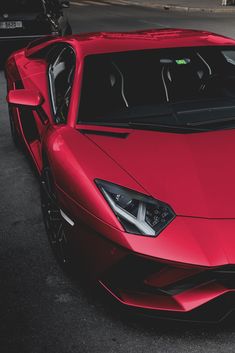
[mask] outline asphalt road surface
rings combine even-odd
[[[235,324],[234,320],[216,326],[184,324],[139,318],[124,314],[108,302],[105,297],[88,288],[79,280],[72,280],[63,273],[52,256],[43,225],[39,199],[39,182],[27,158],[14,147],[10,137],[7,107],[5,101],[6,90],[4,76],[1,71],[0,79],[0,222],[0,353],[7,353],[118,353],[174,353],[235,352]],[[235,24],[232,16],[194,14],[186,15],[185,13],[161,12],[141,7],[106,4],[95,5],[93,1],[83,1],[80,6],[71,6],[69,14],[74,32],[109,30],[131,30],[140,28],[186,27],[210,30],[235,37]]]

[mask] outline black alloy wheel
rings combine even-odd
[[[64,219],[61,214],[61,210],[58,206],[56,198],[53,180],[49,166],[43,169],[41,180],[41,204],[44,222],[48,236],[50,244],[57,260],[64,269],[69,270],[71,266],[71,253],[68,239],[71,231],[71,227]]]

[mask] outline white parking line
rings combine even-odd
[[[84,2],[88,4],[88,5],[103,6],[110,6],[110,4],[104,3],[100,1],[97,1],[87,0]]]
[[[110,4],[121,5],[130,5],[130,2],[129,1],[121,0],[113,0],[115,1],[112,0],[108,2],[112,3]]]
[[[123,0],[110,0],[102,1],[96,0],[98,1],[86,0],[85,0],[77,2],[71,1],[70,4],[76,6],[87,6],[91,5],[98,6],[104,6],[119,5],[126,6],[124,5],[129,5],[131,4],[127,1]]]
[[[89,4],[87,4],[79,2],[70,2],[71,5],[78,6],[89,6]]]

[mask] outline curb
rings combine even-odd
[[[222,7],[209,8],[193,7],[177,5],[154,3],[156,4],[145,2],[144,4],[136,1],[126,1],[129,2],[131,6],[132,5],[144,7],[153,8],[159,9],[167,11],[178,11],[190,13],[191,12],[215,13],[230,14],[235,13],[235,6],[230,8],[226,7],[222,8]]]
[[[126,0],[125,3],[131,5],[142,7],[145,7],[159,9],[167,11],[178,11],[190,13],[193,12],[213,13],[230,14],[235,13],[235,6],[232,8],[226,8],[228,7],[221,8],[219,7],[211,8],[191,7],[178,5],[166,4],[154,3],[156,4],[146,2],[141,4],[140,2],[134,1],[130,1]],[[80,0],[74,0],[70,2],[70,4],[76,6],[80,6],[77,4]],[[109,2],[112,3],[112,1]]]

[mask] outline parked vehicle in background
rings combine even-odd
[[[69,0],[56,0],[1,0],[0,7],[0,43],[1,47],[9,47],[12,49],[17,49],[24,46],[29,42],[43,36],[52,35],[58,36],[71,34],[72,30],[67,17],[63,10],[69,6]]]

